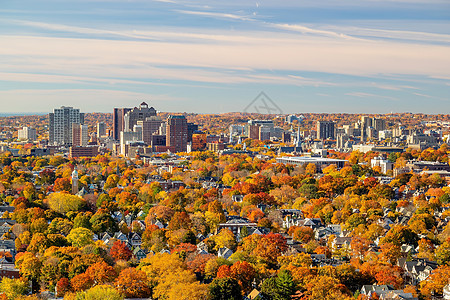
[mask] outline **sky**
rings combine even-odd
[[[159,111],[210,113],[271,111],[286,114],[308,112],[388,113],[393,112],[450,113],[450,1],[446,0],[282,0],[253,1],[237,0],[220,1],[146,0],[1,0],[0,5],[0,112],[45,113],[61,106],[74,106],[84,112],[112,112],[113,107],[133,107],[144,101]]]

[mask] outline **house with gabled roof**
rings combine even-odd
[[[234,253],[232,250],[226,247],[225,247],[218,249],[218,257],[221,257],[227,259]]]

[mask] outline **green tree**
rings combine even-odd
[[[261,287],[261,291],[263,295],[270,299],[275,300],[279,300],[290,299],[293,294],[294,294],[295,290],[295,285],[290,271],[286,270],[282,270],[278,273],[277,277],[273,277],[266,279],[263,283]]]
[[[67,240],[75,247],[82,247],[89,244],[93,243],[93,232],[86,228],[81,227],[73,229],[72,229],[67,237]]]
[[[226,277],[224,278],[218,278],[214,279],[212,283],[209,286],[210,300],[242,300],[241,288],[238,282],[232,278]]]

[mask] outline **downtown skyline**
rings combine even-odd
[[[323,1],[319,4],[302,1],[259,1],[255,2],[181,1],[69,1],[44,0],[37,3],[30,1],[6,1],[0,8],[0,101],[2,113],[21,112],[47,113],[53,107],[75,105],[85,112],[111,112],[113,107],[127,107],[141,100],[163,111],[214,113],[242,111],[263,90],[284,113],[307,112],[387,113],[396,112],[445,113],[450,110],[450,4],[445,1],[398,0],[388,1]]]

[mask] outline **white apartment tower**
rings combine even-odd
[[[28,127],[23,127],[23,129],[19,129],[18,132],[18,139],[21,140],[29,140],[33,141],[37,140],[37,138],[36,129],[35,129]]]
[[[80,109],[75,109],[72,107],[63,107],[55,109],[53,113],[49,113],[49,144],[52,145],[67,145],[67,146],[72,144],[72,129],[73,123],[82,124],[84,123],[84,113],[80,113]]]

